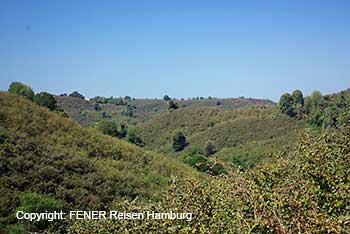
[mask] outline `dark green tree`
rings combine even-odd
[[[169,100],[168,103],[168,110],[175,110],[179,108],[178,103],[173,100]]]
[[[303,118],[305,111],[306,113],[304,106],[304,100],[303,93],[299,90],[294,90],[292,94],[293,102],[293,110],[295,114],[299,119]]]
[[[122,122],[121,124],[120,122],[120,131],[119,129],[120,134],[120,138],[123,138],[127,136],[127,125],[126,124]]]
[[[183,134],[182,132],[176,132],[173,138],[173,149],[177,152],[182,150],[186,147],[188,143],[187,144],[186,138]]]
[[[282,95],[279,102],[279,108],[282,113],[286,114],[291,117],[294,117],[296,114],[294,110],[294,101],[293,96],[288,93],[286,93]]]
[[[31,87],[28,86],[19,82],[12,82],[9,87],[8,92],[17,94],[25,97],[33,101],[34,97],[34,93]]]
[[[127,141],[138,146],[143,147],[144,145],[144,144],[142,140],[139,136],[137,136],[136,132],[133,130],[129,130],[126,137]]]
[[[125,110],[124,108],[121,113],[126,116],[131,117],[135,116],[134,115],[134,111],[136,108],[135,106],[128,104]]]
[[[172,99],[167,95],[164,95],[163,100],[168,101]]]
[[[303,107],[304,105],[304,100],[303,93],[299,90],[294,90],[292,94],[293,100],[294,105],[297,107]]]
[[[41,93],[37,93],[34,98],[34,102],[39,105],[47,108],[51,110],[52,111],[56,109],[57,108],[57,104],[55,99],[53,95],[46,92],[39,92]]]
[[[77,91],[75,91],[70,94],[68,95],[71,97],[80,98],[81,99],[85,99],[85,97]]]

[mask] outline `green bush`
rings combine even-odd
[[[98,122],[95,127],[98,130],[104,134],[119,138],[120,136],[119,127],[117,123],[113,121],[104,120],[99,122]]]
[[[34,93],[31,87],[28,86],[19,82],[12,82],[9,87],[8,92],[17,94],[25,97],[32,101],[34,100]]]
[[[36,193],[27,192],[27,193],[22,194],[20,197],[20,204],[18,208],[15,210],[20,211],[22,211],[26,213],[32,213],[51,212],[55,212],[53,211],[60,212],[64,207],[64,203],[48,196]],[[25,221],[31,231],[44,230],[49,226],[50,222],[47,220],[39,220],[41,221],[28,222],[30,221]]]
[[[177,152],[182,150],[187,146],[186,137],[181,133],[183,132],[176,132],[174,136],[173,137],[173,149]]]
[[[57,104],[55,99],[53,95],[46,92],[40,92],[42,93],[37,93],[34,98],[34,102],[39,105],[47,108],[52,111],[53,110],[57,108]]]
[[[77,91],[74,91],[70,94],[68,95],[71,97],[80,98],[81,99],[85,99],[85,97]]]

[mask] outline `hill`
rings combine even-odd
[[[237,163],[243,166],[251,166],[265,159],[269,159],[273,152],[288,151],[288,146],[294,144],[298,136],[305,128],[305,122],[294,119],[279,113],[277,107],[271,106],[260,106],[230,110],[226,110],[219,108],[186,108],[167,113],[160,115],[145,123],[135,127],[136,132],[144,140],[145,148],[172,155],[179,155],[172,150],[173,135],[175,131],[181,131],[186,137],[189,144],[181,154],[189,154],[192,150],[203,151],[206,142],[212,141],[217,149],[218,153],[215,156],[222,161],[232,163]]]
[[[69,116],[85,127],[92,126],[97,122],[106,119],[113,120],[117,122],[123,122],[131,126],[143,123],[160,114],[168,111],[167,102],[163,100],[151,99],[133,99],[123,100],[126,105],[119,105],[108,103],[97,103],[83,99],[66,96],[55,96],[57,102]],[[179,103],[180,108],[203,107],[216,107],[222,109],[234,109],[244,107],[263,105],[269,106],[274,105],[271,101],[256,99],[233,98],[221,99],[208,98],[204,99],[175,100]]]
[[[41,107],[26,99],[17,95],[4,92],[0,92],[0,152],[1,162],[0,167],[1,181],[0,195],[1,217],[0,221],[2,226],[14,221],[13,213],[19,204],[21,197],[26,194],[31,197],[29,193],[42,194],[62,203],[64,208],[93,209],[104,209],[117,197],[156,199],[166,186],[171,175],[182,177],[197,177],[197,173],[190,168],[170,158],[154,153],[148,152],[120,140],[101,134],[95,130],[81,127],[70,119],[59,116],[45,108]]]

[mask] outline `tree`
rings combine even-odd
[[[132,105],[128,104],[125,110],[124,108],[121,113],[122,114],[129,117],[133,117],[134,115],[134,109],[136,109],[136,107]]]
[[[288,94],[290,93],[286,93],[282,95],[279,102],[279,107],[281,112],[288,115],[288,116],[293,117],[295,116],[294,107],[293,109],[293,104],[294,104],[292,95]]]
[[[120,136],[119,128],[118,124],[112,121],[105,120],[101,120],[103,121],[98,122],[95,127],[96,127],[97,131],[98,130],[104,134],[119,138]]]
[[[301,119],[303,116],[305,112],[304,104],[304,100],[303,93],[299,90],[294,90],[292,94],[293,102],[293,110],[296,116]]]
[[[163,100],[168,101],[172,99],[167,95],[164,95]]]
[[[120,122],[120,128],[119,133],[120,131],[120,137],[123,138],[127,136],[127,125],[126,124],[122,122],[121,124]]]
[[[178,103],[173,100],[169,100],[171,101],[168,101],[168,109],[170,110],[174,110],[178,109],[179,105],[178,107]]]
[[[85,97],[77,91],[75,91],[70,94],[68,95],[71,97],[80,98],[81,99],[85,99]]]
[[[90,101],[98,103],[103,104],[107,103],[108,99],[105,97],[97,96],[95,97],[90,99]]]
[[[182,132],[176,132],[173,138],[173,149],[177,152],[182,150],[186,147],[188,143],[186,142],[186,138],[183,134]]]
[[[303,93],[299,90],[294,90],[292,94],[293,100],[294,105],[302,107],[304,106],[304,100]]]
[[[56,109],[57,107],[57,103],[53,95],[46,92],[40,92],[42,93],[37,93],[34,98],[34,102],[39,105],[47,108],[51,110],[52,111]]]
[[[10,93],[14,93],[25,97],[33,101],[34,97],[34,93],[31,87],[28,86],[19,82],[12,82],[9,87],[8,92]]]
[[[205,145],[205,148],[204,148],[206,156],[209,156],[216,153],[217,152],[217,148],[216,147],[212,141],[207,141]]]
[[[138,136],[137,135],[134,130],[129,130],[131,131],[128,131],[126,138],[128,142],[129,142],[138,146],[143,147],[144,145],[144,144],[141,138]]]

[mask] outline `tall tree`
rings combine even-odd
[[[304,100],[303,93],[299,90],[294,90],[292,94],[294,104],[302,107],[304,106]]]
[[[279,107],[281,112],[288,115],[288,116],[293,117],[295,116],[294,108],[293,107],[294,101],[293,96],[288,93],[286,93],[282,95],[279,102]]]

